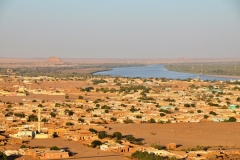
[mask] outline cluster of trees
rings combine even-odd
[[[160,109],[159,112],[162,112],[166,114],[171,114],[172,112],[170,110]],[[160,115],[161,117],[161,114]]]
[[[96,79],[92,80],[93,84],[96,85],[102,83],[107,83],[107,81],[103,79],[97,80],[99,79]]]
[[[128,118],[122,121],[126,124],[133,123],[133,120],[132,120]]]
[[[170,102],[175,102],[175,99],[166,98],[168,99],[163,99],[163,101]]]
[[[147,87],[141,85],[137,85],[135,86],[121,87],[120,86],[119,93],[123,92],[126,93],[130,93],[131,91],[136,92],[139,90],[142,90],[142,93],[141,94],[145,93],[149,93],[149,92],[151,89]]]
[[[110,88],[110,89],[106,87],[107,88],[98,88],[97,87],[96,92],[101,92],[108,93],[106,92],[114,93],[118,91],[118,90],[114,88]]]
[[[38,117],[36,115],[32,114],[28,116],[28,122],[37,121],[38,121]]]
[[[186,108],[192,107],[196,107],[196,105],[194,103],[190,104],[186,103],[185,105],[184,103],[184,107],[188,107]]]
[[[139,160],[177,160],[177,158],[175,157],[169,157],[171,158],[167,157],[162,157],[164,156],[150,154],[147,152],[135,151],[137,152],[132,153],[132,155],[130,155],[134,158],[137,158]]]
[[[94,90],[94,87],[88,87],[84,88],[80,88],[81,91],[86,92],[91,92],[91,90]]]
[[[74,113],[74,111],[67,109],[65,109],[64,113],[68,115],[68,116],[72,116]]]
[[[25,114],[23,113],[15,113],[14,116],[22,118],[26,117],[25,116]]]

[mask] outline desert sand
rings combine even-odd
[[[133,135],[137,138],[143,138],[146,145],[156,144],[165,145],[168,143],[176,143],[182,145],[185,147],[196,147],[197,145],[210,146],[217,146],[219,145],[231,147],[236,146],[234,147],[240,148],[240,125],[237,123],[232,123],[228,122],[224,123],[210,122],[204,122],[200,123],[189,123],[167,124],[109,124],[108,126],[112,128],[110,132],[112,133],[116,131],[120,132],[124,135]]]

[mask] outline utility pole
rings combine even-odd
[[[41,110],[39,106],[38,108],[38,133],[42,132],[41,131]]]

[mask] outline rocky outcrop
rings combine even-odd
[[[63,64],[63,63],[60,58],[56,57],[49,57],[47,61],[47,63],[52,64]]]

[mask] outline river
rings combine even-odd
[[[237,80],[237,78],[219,77],[220,76],[216,76],[218,77],[205,75],[186,73],[170,71],[164,68],[164,64],[160,64],[162,65],[152,65],[133,67],[126,67],[114,68],[111,70],[107,71],[103,71],[94,73],[94,75],[106,75],[115,76],[132,77],[136,77],[147,78],[151,77],[158,78],[162,77],[172,79],[186,79],[190,78],[193,79],[197,77],[202,80],[228,80],[233,79]]]

